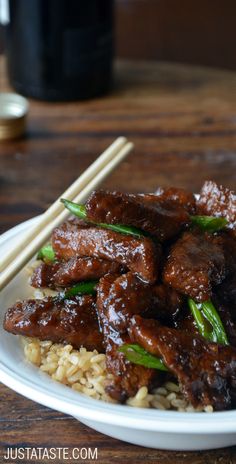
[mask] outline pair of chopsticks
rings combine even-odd
[[[70,214],[60,201],[60,197],[79,203],[85,201],[87,197],[116,167],[129,153],[133,148],[133,143],[127,141],[126,137],[118,137],[84,172],[45,212],[40,218],[36,225],[26,233],[21,241],[17,243],[17,246],[3,257],[0,264],[0,291],[4,288],[28,262],[37,252],[49,238],[54,228],[67,219]]]

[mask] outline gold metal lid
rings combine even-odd
[[[13,93],[0,93],[0,140],[16,138],[23,134],[25,132],[26,124],[26,117],[28,110],[29,105],[27,99],[17,94]]]

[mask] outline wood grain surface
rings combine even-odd
[[[224,3],[220,0],[201,0],[195,1],[183,0],[179,1],[173,0],[116,0],[116,40],[118,56],[124,58],[148,59],[181,62],[236,69],[235,43],[236,31],[234,23],[236,12],[236,1],[228,0]]]
[[[234,188],[236,183],[236,75],[231,72],[210,70],[179,65],[122,62],[116,65],[114,91],[106,98],[80,103],[51,104],[31,101],[26,137],[16,141],[0,142],[0,228],[2,232],[24,220],[41,213],[86,167],[100,153],[119,135],[125,135],[135,143],[135,151],[104,183],[104,187],[126,191],[153,192],[158,185],[171,185],[185,187],[197,192],[204,180],[210,178]],[[120,463],[125,464],[147,463],[164,464],[228,464],[236,462],[236,447],[206,452],[172,452],[139,448],[99,434],[73,419],[28,400],[1,385],[0,390],[0,462],[4,463],[3,454],[7,446],[64,447],[70,448],[87,446],[98,448],[98,464]],[[0,89],[7,88],[4,73],[4,61],[0,65]],[[58,464],[62,460],[53,460]]]

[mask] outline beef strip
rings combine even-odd
[[[135,395],[142,386],[146,386],[150,390],[160,385],[165,381],[166,377],[165,373],[139,365],[131,363],[125,358],[124,354],[117,351],[119,347],[126,343],[132,343],[129,337],[124,335],[119,338],[117,333],[117,338],[109,341],[108,339],[106,351],[106,365],[108,372],[112,375],[112,379],[108,380],[105,390],[112,398],[121,403],[125,402],[129,398]]]
[[[232,235],[230,232],[222,231],[220,237],[221,235],[221,241],[226,261],[227,275],[235,275],[236,273],[236,240]]]
[[[116,192],[100,191],[94,191],[90,196],[86,203],[86,212],[89,220],[97,223],[120,224],[136,227],[156,237],[161,242],[165,241],[178,234],[182,228],[190,223],[189,214],[183,206],[175,201],[165,200],[155,195],[133,195]]]
[[[236,240],[231,237],[230,234],[224,233],[222,237],[224,253],[225,253],[227,276],[220,285],[214,288],[214,300],[227,333],[230,343],[236,346]]]
[[[231,305],[228,300],[227,303],[217,291],[217,293],[213,293],[212,301],[215,306],[220,317],[227,335],[230,345],[236,347],[236,301],[235,299]]]
[[[35,288],[57,288],[57,286],[55,282],[55,276],[60,268],[62,264],[58,262],[52,264],[42,263],[34,269],[33,273],[31,276],[30,281],[30,285]]]
[[[34,271],[31,280],[31,285],[36,288],[47,287],[55,288],[60,287],[66,287],[80,281],[96,280],[108,273],[120,273],[124,271],[124,268],[119,263],[92,257],[72,257],[69,261],[52,264],[41,263]]]
[[[189,296],[198,302],[206,301],[211,298],[212,292],[212,286],[220,284],[224,278],[226,274],[225,257],[222,245],[222,238],[211,234],[201,233],[197,231],[184,233],[176,242],[171,249],[164,267],[163,277],[163,281],[185,295]]]
[[[128,268],[141,277],[144,281],[152,283],[155,282],[158,276],[158,270],[161,253],[160,245],[145,237],[140,239],[133,236],[123,234],[110,230],[97,227],[85,226],[79,226],[70,222],[66,222],[54,230],[52,236],[52,245],[58,259],[63,259],[67,260],[75,256],[86,256],[99,258],[114,261]]]
[[[152,307],[152,286],[146,284],[142,281],[133,273],[128,273],[117,277],[109,278],[109,289],[106,288],[106,293],[105,291],[106,298],[103,299],[104,311],[106,311],[106,316],[109,321],[109,324],[121,334],[126,332],[128,322],[133,315],[143,313]]]
[[[147,310],[143,316],[146,318],[153,318],[158,320],[168,325],[172,326],[177,324],[178,320],[182,318],[185,314],[185,308],[184,304],[185,302],[184,297],[173,288],[163,284],[159,284],[152,287],[152,295],[151,308]]]
[[[50,297],[40,300],[34,300],[32,299],[18,302],[6,312],[4,323],[4,329],[14,334],[39,338],[41,340],[50,340],[57,343],[65,342],[71,344],[76,348],[83,346],[89,350],[96,349],[99,353],[104,351],[102,334],[99,328],[97,316],[95,299],[87,295],[74,297],[69,300],[59,301],[54,298]]]
[[[218,286],[215,290],[217,294],[219,300],[222,304],[227,306],[231,308],[232,315],[234,316],[235,322],[236,320],[236,275],[231,275],[225,279],[222,284]]]
[[[226,277],[221,284],[217,286],[214,290],[216,293],[220,302],[232,307],[232,314],[235,313],[235,320],[236,318],[236,241],[230,233],[226,232],[222,232],[219,239],[221,243],[225,258],[226,266]]]
[[[230,344],[236,347],[236,275],[232,273],[218,286],[214,288],[213,301],[218,311],[222,321],[228,337]]]
[[[175,328],[179,330],[187,332],[189,334],[196,335],[194,336],[199,336],[199,330],[193,317],[191,313],[190,312],[189,308],[186,307],[185,317],[182,318],[177,320],[175,324]]]
[[[143,386],[151,388],[158,384],[163,379],[163,375],[153,369],[149,369],[138,365],[133,364],[127,361],[123,353],[116,350],[125,343],[129,343],[130,340],[126,333],[120,333],[111,326],[111,320],[113,323],[113,316],[110,310],[109,303],[109,298],[110,288],[113,284],[116,276],[108,275],[102,278],[101,277],[97,290],[97,305],[99,318],[103,333],[106,350],[106,363],[108,371],[112,376],[107,385],[106,390],[109,395],[120,402],[124,402],[129,397],[135,395],[139,388]]]
[[[127,333],[127,327],[132,316],[136,314],[141,314],[146,318],[154,318],[168,322],[173,324],[177,320],[183,304],[183,297],[173,289],[162,284],[158,285],[152,285],[146,284],[133,273],[129,272],[120,276],[106,277],[109,282],[109,289],[106,289],[106,298],[102,301],[106,310],[106,316],[109,321],[110,326],[121,334]]]
[[[157,321],[151,320],[146,320],[139,316],[134,316],[129,331],[132,341],[139,344],[150,353],[163,359],[164,363],[177,378],[184,394],[194,407],[212,405],[215,410],[222,410],[231,408],[235,406],[236,396],[236,349],[229,346],[224,346],[208,342],[199,336],[195,336],[179,330],[162,326]]]
[[[189,214],[192,215],[196,214],[196,201],[195,197],[192,193],[187,190],[180,188],[171,187],[169,188],[162,188],[160,187],[155,193],[159,198],[163,200],[172,201],[184,207]]]
[[[221,216],[226,218],[229,223],[228,227],[232,232],[232,233],[236,239],[236,193],[221,185],[218,186],[215,182],[211,181],[206,181],[203,186],[200,193],[200,197],[197,203],[197,210],[198,214],[204,215]]]
[[[229,339],[230,344],[236,347],[236,240],[230,235],[232,234],[225,232],[227,233],[222,233],[221,240],[222,238],[222,244],[226,261],[226,268],[227,276],[222,283],[214,288],[213,301],[216,306],[219,313]]]

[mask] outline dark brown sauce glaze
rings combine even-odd
[[[116,262],[127,267],[142,278],[145,282],[153,283],[157,280],[161,249],[159,244],[154,242],[149,238],[137,238],[133,236],[118,233],[110,230],[97,227],[83,227],[67,222],[54,230],[52,236],[52,244],[58,259],[63,259],[67,260],[75,256],[87,256],[105,259]]]
[[[145,318],[153,318],[163,322],[165,325],[175,326],[178,320],[183,318],[185,315],[185,301],[184,296],[169,286],[162,283],[156,285],[152,287],[152,303],[151,308],[145,314]]]
[[[197,210],[198,214],[206,215],[219,216],[224,217],[229,221],[228,227],[231,232],[236,239],[236,193],[221,185],[217,185],[214,181],[206,181],[203,186],[201,190],[199,199],[197,202]]]
[[[194,299],[199,302],[205,301],[210,299],[212,294],[212,286],[217,285],[222,282],[226,274],[225,257],[220,238],[213,235],[196,231],[188,232],[184,233],[176,242],[172,247],[168,256],[164,267],[163,278],[164,282],[171,286],[181,293]]]
[[[114,317],[113,313],[110,309],[110,305],[109,301],[110,297],[110,287],[114,282],[114,276],[110,276],[108,275],[101,279],[98,288],[97,301],[98,313],[101,326],[103,332],[106,349],[106,363],[108,371],[114,376],[108,383],[105,390],[115,399],[123,403],[128,397],[135,395],[139,388],[143,386],[147,386],[151,388],[160,383],[163,378],[163,374],[153,369],[149,369],[142,366],[133,364],[127,361],[123,353],[116,350],[125,343],[129,343],[130,341],[127,331],[129,320],[127,316],[126,327],[126,332],[124,329],[124,320],[125,314],[122,312],[122,333],[113,328],[114,324]],[[128,316],[130,315],[127,308]]]
[[[160,188],[156,191],[155,195],[159,197],[162,201],[163,200],[174,202],[179,205],[185,208],[188,213],[192,215],[196,214],[196,201],[195,197],[191,192],[181,188],[169,187],[171,188]]]
[[[117,277],[108,276],[103,281],[103,286],[106,286],[105,282],[109,282],[103,297],[103,305],[109,325],[110,325],[121,334],[126,332],[129,319],[135,314],[143,313],[152,307],[152,287],[142,281],[133,273],[130,272]]]
[[[132,341],[139,344],[149,352],[156,356],[161,356],[165,364],[178,379],[183,392],[190,402],[196,407],[204,405],[211,405],[217,410],[228,409],[236,405],[236,349],[228,346],[224,346],[208,342],[200,336],[195,335],[179,330],[162,326],[157,321],[151,320],[146,320],[139,316],[134,316],[129,330],[129,334]]]
[[[35,269],[31,278],[31,285],[36,288],[40,288],[51,287],[49,288],[68,287],[78,282],[90,280],[97,280],[108,273],[122,273],[126,269],[119,264],[119,263],[92,257],[72,257],[69,261],[52,264],[42,263]]]
[[[122,224],[130,226],[134,226],[154,236],[158,241],[162,242],[178,234],[190,221],[189,214],[182,205],[175,201],[167,200],[160,196],[152,195],[133,195],[116,192],[98,191],[93,192],[86,203],[86,210],[89,220],[99,223],[116,224]]]
[[[27,300],[17,303],[6,312],[4,323],[4,329],[12,333],[25,336],[36,337],[42,340],[50,340],[57,343],[64,342],[71,344],[77,348],[83,346],[89,350],[97,349],[100,353],[104,351],[103,340],[103,336],[99,328],[96,309],[96,303],[95,298],[88,296],[80,296],[62,301],[55,300],[55,298],[49,297],[42,300]]]

